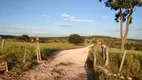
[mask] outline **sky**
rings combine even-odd
[[[83,36],[98,35],[110,36],[115,37],[120,37],[119,28],[119,23],[114,22],[114,16],[116,12],[112,10],[109,8],[105,7],[104,3],[100,3],[98,0],[0,0],[0,34],[11,35],[19,35],[26,34],[30,36],[35,36],[37,35],[43,37],[54,37],[67,36],[71,34],[79,34]],[[127,38],[142,39],[142,35],[141,37],[142,31],[142,20],[141,16],[142,12],[142,8],[137,7],[133,15],[133,22],[130,26],[130,30]],[[125,25],[124,23],[124,27],[125,29]]]

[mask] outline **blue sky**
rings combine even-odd
[[[102,3],[98,2],[98,0],[0,0],[0,34],[17,35],[27,34],[30,36],[37,36],[35,35],[44,36],[67,36],[74,33],[87,36],[90,35],[103,35],[108,36],[119,37],[119,23],[116,23],[114,20],[115,11],[109,10],[111,9],[104,7],[106,6]],[[136,8],[136,9],[133,15],[134,19],[133,18],[133,23],[130,27],[130,31],[128,37],[129,38],[142,39],[142,36],[139,35],[142,34],[142,25],[141,20],[142,22],[141,16],[142,12],[141,8]]]

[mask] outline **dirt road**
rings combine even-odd
[[[34,69],[27,72],[23,75],[23,79],[26,80],[85,80],[87,79],[86,74],[86,72],[84,66],[88,55],[88,51],[89,51],[91,46],[94,46],[92,45],[89,46],[84,48],[77,49],[65,50],[61,51],[52,53],[54,54],[54,59],[51,61],[41,61],[39,65]]]

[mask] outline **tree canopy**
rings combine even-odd
[[[142,5],[142,0],[99,0],[101,3],[103,1],[104,2],[106,7],[108,7],[112,10],[117,11],[117,13],[115,15],[115,21],[118,22],[120,21],[120,30],[121,44],[121,50],[124,50],[124,44],[128,34],[129,30],[129,26],[132,22],[132,18],[133,20],[132,15],[134,11],[135,11],[136,7],[141,7]],[[126,20],[126,25],[125,34],[123,34],[123,24]]]
[[[31,40],[30,39],[28,35],[22,34],[24,35],[16,37],[17,40],[23,41],[27,42]]]
[[[142,0],[98,0],[101,1],[99,2],[104,1],[106,7],[110,7],[110,9],[117,11],[118,11],[115,15],[115,21],[118,22],[119,22],[121,15],[123,15],[123,22],[125,22],[127,17],[128,17],[133,13],[133,9],[137,6],[137,7],[141,7],[142,5]],[[130,17],[129,25],[131,22],[132,24],[132,17]]]
[[[73,34],[69,36],[69,42],[75,44],[83,43],[84,42],[84,38],[77,34]]]

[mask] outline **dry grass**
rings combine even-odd
[[[30,69],[38,63],[34,63],[36,62],[36,44],[34,43],[30,43],[18,42],[11,40],[5,40],[5,43],[4,48],[3,50],[0,45],[0,49],[0,61],[8,61],[9,68],[10,72],[8,73],[11,73],[9,76],[9,74],[6,76],[10,79],[14,79],[15,78],[11,76],[16,76],[18,77],[21,73]],[[47,60],[50,58],[49,55],[49,53],[52,53],[54,51],[64,50],[67,49],[71,49],[83,47],[85,45],[75,45],[65,42],[67,43],[63,43],[61,42],[59,43],[40,43],[41,55],[42,59]],[[24,51],[26,47],[26,63],[23,63],[24,55]],[[13,73],[15,74],[12,75],[12,72]],[[1,65],[0,68],[2,67]]]
[[[122,75],[127,77],[128,76],[133,78],[134,79],[138,80],[142,79],[142,51],[127,50],[127,52],[123,67],[121,72],[119,73]],[[112,73],[118,74],[118,69],[119,71],[120,64],[122,57],[123,54],[122,53],[120,50],[121,49],[113,48],[109,48],[109,66],[106,68]],[[103,66],[104,59],[103,61],[101,54],[101,50],[97,56],[97,65],[99,65]],[[111,79],[111,80],[115,80],[117,79],[107,76],[103,76],[105,75],[101,74],[102,72],[98,72],[101,73],[99,74],[99,78],[102,80]],[[90,56],[87,56],[91,59],[89,60],[94,60],[92,59],[93,57],[93,53],[90,49]]]

